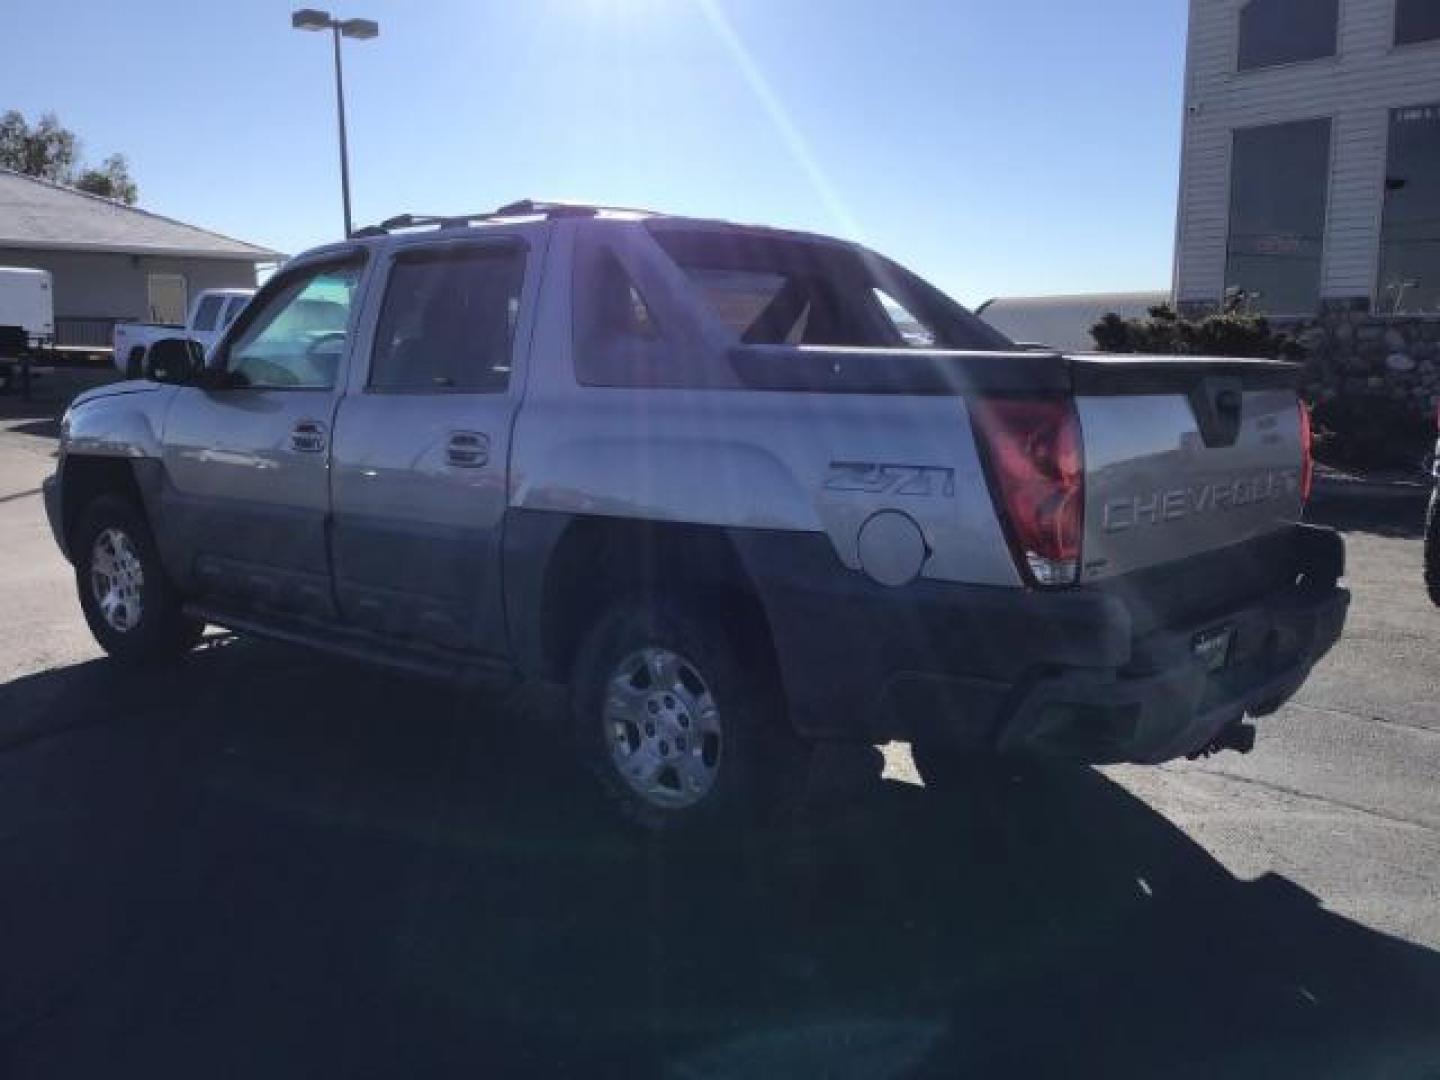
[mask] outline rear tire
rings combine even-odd
[[[580,647],[571,678],[571,716],[582,761],[626,819],[649,831],[668,834],[754,823],[767,817],[788,792],[799,789],[808,755],[806,745],[788,729],[771,665],[745,651],[713,621],[698,616],[699,606],[631,600],[614,604],[595,621]]]
[[[1432,494],[1427,514],[1424,548],[1424,568],[1425,582],[1429,596],[1433,603],[1440,607],[1440,486]]]
[[[192,650],[204,632],[204,624],[183,614],[181,597],[167,576],[144,515],[131,500],[114,494],[98,497],[84,509],[72,539],[76,562],[76,579],[82,610],[94,638],[111,658],[128,663],[150,663],[173,659]]]

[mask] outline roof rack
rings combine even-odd
[[[614,212],[653,216],[654,211],[632,208],[531,199],[527,198],[504,205],[493,211],[470,214],[448,215],[402,214],[386,219],[377,225],[367,226],[355,231],[351,236],[358,238],[380,236],[411,228],[436,227],[442,229],[467,227],[473,223],[520,217],[540,217],[546,220],[571,217],[594,217],[603,212]]]

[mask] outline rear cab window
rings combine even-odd
[[[708,311],[744,344],[878,348],[1009,350],[1013,343],[922,280],[890,261],[852,245],[804,237],[735,228],[652,226],[651,231],[658,245],[685,274]]]

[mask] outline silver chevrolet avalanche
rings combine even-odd
[[[152,347],[145,377],[86,393],[70,407],[46,501],[56,539],[75,567],[80,604],[97,641],[118,661],[159,662],[191,650],[207,623],[437,675],[493,674],[567,684],[578,752],[632,820],[665,830],[749,815],[771,804],[819,741],[910,741],[926,782],[945,784],[986,754],[1049,754],[1090,762],[1154,762],[1252,744],[1247,717],[1266,716],[1292,695],[1340,633],[1347,606],[1340,537],[1300,521],[1311,478],[1308,423],[1291,365],[1271,361],[1074,355],[1019,348],[902,267],[857,245],[807,234],[636,211],[526,201],[486,214],[449,218],[402,217],[292,260],[269,281],[203,360],[179,339]]]

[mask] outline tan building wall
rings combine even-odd
[[[57,319],[149,319],[149,276],[166,274],[183,276],[188,300],[205,288],[256,286],[256,265],[247,261],[7,248],[0,247],[0,266],[31,267],[50,271],[53,281],[55,312]]]

